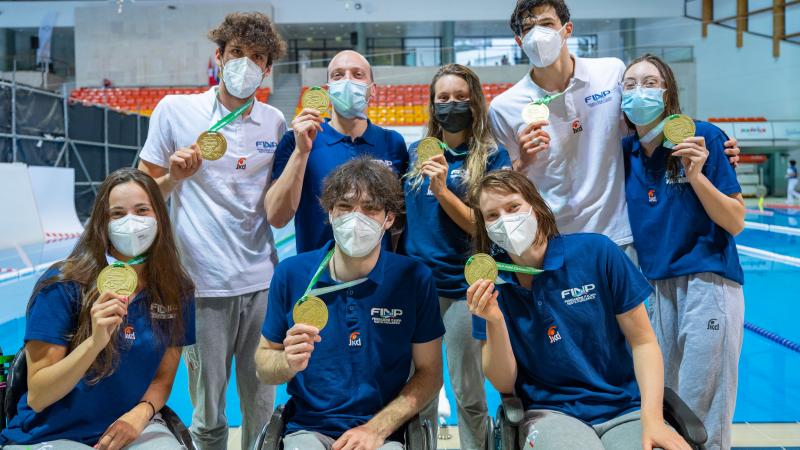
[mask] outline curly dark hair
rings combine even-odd
[[[234,42],[248,49],[267,55],[267,65],[269,66],[277,59],[281,58],[286,52],[286,43],[281,37],[271,19],[263,13],[255,12],[244,13],[236,12],[227,15],[221,24],[208,32],[208,38],[217,44],[223,54],[228,42]]]
[[[384,210],[388,213],[395,213],[395,219],[391,229],[400,229],[405,208],[404,201],[404,195],[401,183],[397,175],[383,163],[366,156],[360,156],[338,167],[325,178],[323,189],[320,199],[320,204],[325,211],[331,211],[339,199],[350,197],[358,199],[368,196],[371,200],[365,207],[376,210]]]
[[[515,36],[522,36],[528,27],[526,27],[526,21],[531,15],[531,11],[537,7],[550,6],[554,9],[556,14],[563,25],[570,21],[570,12],[564,0],[518,0],[509,22],[510,27]]]

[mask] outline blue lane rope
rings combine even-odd
[[[795,352],[800,353],[800,344],[798,343],[783,337],[775,333],[745,321],[744,324],[745,329],[755,333],[775,343]]]

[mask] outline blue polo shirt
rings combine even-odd
[[[441,337],[444,333],[435,286],[430,270],[421,263],[405,256],[382,250],[376,265],[367,277],[367,281],[352,287],[319,296],[327,304],[329,316],[327,324],[320,333],[321,341],[316,344],[307,368],[289,381],[287,388],[290,398],[287,408],[290,413],[286,428],[286,434],[301,430],[315,431],[336,438],[348,430],[366,423],[398,395],[408,380],[412,362],[412,344],[428,342]],[[262,330],[263,337],[272,342],[282,343],[289,328],[293,326],[292,312],[294,304],[302,297],[314,273],[333,243],[329,242],[321,248],[286,259],[277,266],[270,288],[267,313]],[[316,284],[318,288],[336,284],[325,270]]]
[[[39,413],[34,412],[27,404],[27,392],[22,396],[18,404],[18,413],[0,435],[0,444],[7,443],[29,444],[60,439],[78,441],[90,446],[94,445],[113,422],[133,408],[141,399],[153,380],[167,345],[181,346],[195,343],[194,296],[187,299],[183,306],[184,334],[171,343],[161,341],[154,333],[151,321],[158,323],[176,316],[161,305],[151,304],[145,289],[129,303],[127,319],[119,328],[120,361],[112,374],[91,386],[84,378],[65,396]],[[62,346],[69,346],[69,335],[76,331],[81,307],[81,296],[79,284],[72,282],[58,282],[43,289],[33,298],[27,314],[26,323],[25,342],[34,340]],[[58,275],[58,269],[49,269],[39,281]]]
[[[447,214],[429,188],[429,179],[423,176],[423,183],[415,191],[411,186],[411,180],[406,179],[404,184],[407,226],[403,237],[405,250],[407,254],[424,262],[433,272],[439,296],[452,299],[464,299],[468,287],[463,274],[465,261],[471,255],[471,237],[458,226]],[[456,156],[446,150],[445,156],[449,166],[449,174],[446,187],[462,200],[466,197],[467,184],[466,164],[468,147],[465,143],[454,150],[464,155]],[[490,154],[487,164],[486,172],[511,167],[511,161],[505,149],[500,148]],[[417,141],[408,149],[412,162],[416,161]]]
[[[504,316],[518,369],[515,391],[526,409],[542,409],[559,411],[588,423],[598,424],[640,408],[640,395],[634,372],[632,356],[616,317],[640,305],[652,292],[650,285],[632,263],[612,241],[604,235],[587,233],[558,236],[550,239],[543,263],[544,273],[535,277],[531,291],[519,285],[513,275],[501,271],[501,277],[508,283],[495,286],[499,293],[498,304]],[[486,325],[484,320],[473,315],[473,337],[486,341]]]
[[[625,159],[626,196],[630,221],[640,266],[646,277],[652,281],[705,272],[714,273],[740,284],[744,283],[744,277],[733,237],[725,230],[712,221],[685,176],[681,165],[678,179],[674,182],[667,177],[667,162],[670,150],[660,145],[650,157],[646,157],[638,138],[635,134],[622,139]],[[717,126],[696,120],[696,136],[704,137],[709,154],[702,172],[719,191],[726,195],[740,193],[741,189],[734,170],[724,152],[724,142],[728,139]]]
[[[340,133],[330,125],[330,121],[326,120],[322,125],[322,132],[317,133],[306,167],[300,201],[294,220],[297,252],[301,253],[317,249],[333,238],[332,230],[328,220],[328,216],[319,203],[322,192],[324,178],[340,165],[362,155],[367,155],[384,163],[400,176],[406,172],[408,165],[408,153],[404,139],[398,132],[381,128],[369,122],[363,135],[353,140],[348,136]],[[272,179],[276,180],[283,172],[296,144],[293,132],[289,130],[284,135],[277,147],[273,166]]]

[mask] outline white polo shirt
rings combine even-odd
[[[270,183],[274,153],[286,127],[282,113],[274,107],[256,101],[248,118],[239,117],[220,131],[227,140],[227,150],[224,156],[216,161],[204,160],[200,169],[191,177],[180,181],[171,195],[170,215],[184,266],[195,283],[198,297],[223,297],[240,295],[268,288],[277,259],[272,231],[267,221],[263,202],[266,190]],[[176,149],[188,147],[204,132],[229,112],[217,99],[215,87],[203,93],[191,95],[168,95],[159,102],[150,120],[148,136],[140,155],[140,159],[165,168],[169,168],[169,157]]]
[[[550,102],[550,124],[545,129],[551,137],[550,149],[537,155],[535,160],[524,172],[535,185],[555,214],[559,230],[563,233],[592,232],[606,235],[619,246],[633,241],[627,211],[624,186],[624,167],[621,141],[624,125],[621,118],[621,82],[625,67],[621,60],[614,58],[581,58],[573,56],[575,63],[574,76],[566,93]],[[507,150],[512,160],[520,158],[518,134],[526,126],[520,114],[525,105],[536,99],[556,93],[546,91],[534,83],[528,73],[524,78],[492,101],[490,107],[490,119],[495,137]]]

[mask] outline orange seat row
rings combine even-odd
[[[108,106],[116,110],[131,112],[149,116],[157,104],[164,96],[174,94],[195,94],[204,92],[209,89],[207,85],[197,87],[180,87],[160,88],[144,87],[122,88],[81,88],[73,90],[70,95],[70,100],[90,105]],[[267,103],[270,93],[270,88],[261,88],[256,93],[256,98],[260,101]]]

